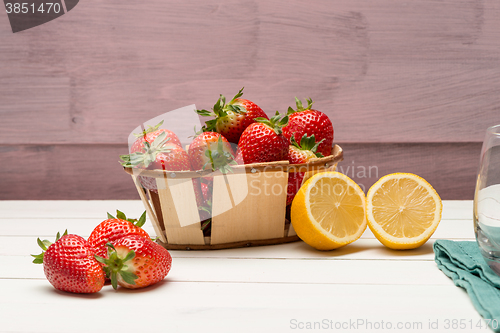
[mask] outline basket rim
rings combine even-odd
[[[320,158],[311,159],[308,163],[296,164],[291,164],[287,161],[278,161],[263,163],[258,163],[239,165],[232,166],[233,173],[252,173],[269,171],[298,172],[302,172],[313,171],[328,167],[343,160],[343,150],[339,145],[335,144],[332,148],[332,155]],[[219,171],[204,170],[194,171],[170,171],[157,169],[153,170],[140,169],[138,168],[124,167],[124,171],[130,175],[157,178],[173,178],[177,179],[196,178],[210,176],[225,175]]]

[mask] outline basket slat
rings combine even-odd
[[[196,203],[192,180],[190,179],[173,179],[157,178],[156,181],[157,182],[158,194],[162,210],[163,219],[167,238],[169,243],[174,244],[205,244]]]
[[[145,209],[148,215],[149,216],[155,232],[161,241],[166,243],[167,241],[166,236],[165,238],[164,234],[160,228],[160,224],[157,217],[156,213],[153,210],[145,193],[143,188],[142,187],[139,183],[137,179],[138,178],[133,175],[131,175],[132,178],[140,197],[142,202],[143,202]]]
[[[212,225],[211,244],[219,244],[250,240],[259,240],[283,237],[285,218],[286,201],[283,196],[286,189],[288,174],[283,171],[273,171],[271,172],[260,172],[245,174],[218,176],[214,176],[213,201],[213,211],[217,214],[212,217]]]

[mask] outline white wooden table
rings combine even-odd
[[[141,201],[0,201],[0,332],[200,332],[283,332],[340,331],[365,332],[379,331],[410,332],[489,332],[464,291],[456,286],[436,267],[432,245],[435,239],[474,240],[471,201],[445,201],[442,221],[431,240],[419,249],[408,251],[394,251],[384,248],[368,230],[360,240],[343,248],[327,252],[319,252],[301,242],[265,247],[210,251],[171,251],[173,259],[172,270],[164,281],[152,287],[135,291],[120,289],[116,291],[107,285],[97,294],[81,295],[58,292],[46,280],[41,265],[32,264],[30,254],[39,253],[36,237],[53,240],[57,231],[67,231],[86,237],[98,223],[105,219],[107,212],[114,213],[117,207],[131,217],[141,215],[143,208]],[[149,220],[144,228],[151,234],[155,234]]]

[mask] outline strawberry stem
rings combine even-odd
[[[326,139],[323,139],[318,142],[317,143],[314,134],[308,137],[307,134],[304,134],[300,141],[300,144],[296,142],[294,135],[291,136],[290,139],[292,145],[301,150],[308,150],[312,152],[317,156],[315,157],[324,157],[322,153],[317,152],[317,150],[318,146]]]
[[[280,135],[282,132],[282,128],[288,124],[288,115],[287,115],[282,118],[278,111],[276,111],[276,113],[272,118],[268,119],[262,117],[258,117],[254,119],[257,123],[258,122],[262,123],[273,129],[276,134],[276,135]]]
[[[295,110],[291,107],[288,108],[287,115],[293,114],[294,113],[312,109],[313,102],[311,98],[307,98],[306,100],[308,104],[307,103],[307,107],[304,107],[301,101],[296,97],[295,96],[296,106],[297,109]]]
[[[135,251],[130,250],[123,259],[118,254],[113,244],[108,242],[106,245],[108,246],[108,259],[95,255],[96,260],[104,265],[103,269],[110,278],[112,286],[116,290],[118,286],[118,275],[122,278],[124,282],[128,284],[135,285],[135,280],[139,277],[128,270],[127,262],[131,261],[135,256]]]
[[[159,127],[163,124],[164,120],[161,120],[161,122],[154,126],[148,126],[148,128],[147,129],[143,129],[143,131],[139,133],[134,133],[133,135],[138,138],[140,137],[144,137],[147,134],[155,131],[159,129]]]
[[[203,132],[216,132],[216,128],[217,120],[228,116],[228,111],[242,114],[246,113],[246,109],[240,105],[236,104],[238,98],[242,96],[243,94],[244,87],[239,90],[239,91],[233,98],[230,102],[226,104],[226,99],[224,95],[220,94],[219,98],[212,108],[213,112],[204,109],[200,110],[196,110],[196,113],[201,116],[208,117],[215,117],[215,119],[209,120],[205,122],[205,126],[201,127]]]
[[[143,212],[139,219],[135,219],[129,218],[126,217],[125,213],[122,212],[118,210],[117,211],[116,217],[112,215],[108,212],[107,214],[107,218],[110,219],[116,219],[116,218],[128,221],[132,223],[134,225],[138,227],[142,227],[145,224],[146,220],[146,211]]]
[[[158,154],[163,153],[168,153],[172,150],[172,146],[167,144],[170,139],[165,132],[163,132],[151,143],[144,141],[144,147],[141,152],[136,152],[126,155],[120,155],[122,162],[119,162],[125,167],[130,167],[143,166],[146,168],[153,162],[154,162]]]

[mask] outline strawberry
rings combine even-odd
[[[231,165],[238,164],[234,160],[233,151],[230,143],[220,134],[216,132],[202,132],[193,140],[188,149],[188,154],[192,170],[203,170],[207,169],[212,171],[219,170],[223,173],[231,172]],[[196,198],[201,221],[207,221],[211,216],[211,197],[213,177],[193,178]]]
[[[101,290],[105,282],[105,274],[99,262],[94,258],[95,250],[85,239],[79,236],[65,232],[61,238],[58,232],[55,243],[52,244],[46,240],[42,241],[38,238],[38,243],[44,251],[39,255],[33,255],[35,258],[34,263],[43,263],[44,273],[49,282],[58,290],[75,293],[94,293]]]
[[[149,234],[144,230],[142,228],[146,220],[146,212],[144,212],[138,220],[127,219],[124,213],[117,210],[117,219],[108,213],[109,218],[103,221],[93,229],[87,241],[96,249],[96,255],[103,257],[107,257],[107,243],[112,242],[126,235],[137,235],[146,238],[150,238]]]
[[[201,193],[201,200],[198,200],[197,196],[198,209],[201,223],[201,229],[208,237],[208,233],[211,227],[212,209],[213,180],[213,177],[200,177]]]
[[[114,289],[119,285],[126,288],[133,289],[142,288],[156,283],[164,279],[171,268],[172,258],[168,251],[163,247],[147,238],[136,235],[127,235],[108,244],[108,259],[100,257],[96,257],[104,266],[111,279],[111,283]]]
[[[151,142],[147,141],[143,141],[144,146],[142,147],[140,151],[134,151],[127,155],[121,155],[120,157],[122,161],[121,164],[126,167],[135,167],[152,170],[157,169],[172,171],[190,170],[188,156],[186,152],[178,145],[170,142],[170,138],[166,132],[162,132]]]
[[[307,99],[308,104],[307,107],[303,107],[302,103],[299,99],[295,98],[296,101],[297,111],[289,107],[287,115],[289,116],[288,124],[283,129],[283,134],[289,141],[292,144],[290,139],[293,135],[296,141],[299,141],[305,135],[309,136],[314,135],[317,141],[323,140],[319,146],[317,151],[326,156],[330,156],[334,137],[334,130],[331,122],[327,115],[317,110],[312,109],[313,100]]]
[[[287,160],[288,158],[288,140],[282,135],[282,127],[285,126],[288,120],[288,115],[281,119],[281,117],[278,112],[270,120],[263,118],[257,118],[255,123],[253,123],[247,127],[241,136],[238,146],[240,150],[245,164]]]
[[[317,153],[318,146],[325,140],[323,139],[317,143],[314,135],[308,136],[304,133],[299,145],[293,136],[291,136],[292,145],[289,146],[289,157],[288,159],[290,164],[302,164],[307,162],[314,158],[320,157],[324,157],[321,153]],[[304,172],[290,172],[288,177],[287,194],[287,200],[286,205],[291,204],[302,183]]]
[[[150,126],[149,128],[144,130],[138,134],[134,134],[137,138],[130,149],[131,153],[137,152],[141,152],[145,146],[145,142],[152,143],[160,134],[165,133],[165,137],[168,138],[168,142],[175,145],[182,146],[181,142],[177,135],[173,132],[167,129],[158,129],[163,123],[163,119],[160,123],[153,127]]]
[[[243,87],[234,97],[230,102],[226,104],[224,95],[220,95],[220,97],[213,107],[213,112],[206,110],[197,110],[197,113],[202,116],[211,116],[216,118],[206,122],[206,124],[202,129],[204,132],[213,131],[220,133],[231,143],[238,143],[242,132],[251,124],[255,122],[255,118],[264,118],[268,119],[268,117],[260,107],[251,101],[240,98],[243,94]]]
[[[190,163],[192,170],[200,170],[211,169],[212,171],[219,170],[223,172],[229,171],[228,167],[232,164],[237,164],[234,161],[233,151],[231,146],[227,139],[222,135],[216,132],[203,132],[198,135],[195,138],[191,143],[188,149],[188,154]]]
[[[128,155],[121,155],[120,157],[122,161],[121,164],[125,167],[132,167],[151,170],[158,169],[170,171],[185,171],[190,170],[190,166],[188,154],[178,145],[170,143],[170,138],[168,137],[166,132],[161,132],[151,143],[148,141],[144,141],[144,146],[141,151],[133,152]],[[139,176],[141,183],[145,188],[157,193],[156,181],[154,178]]]

